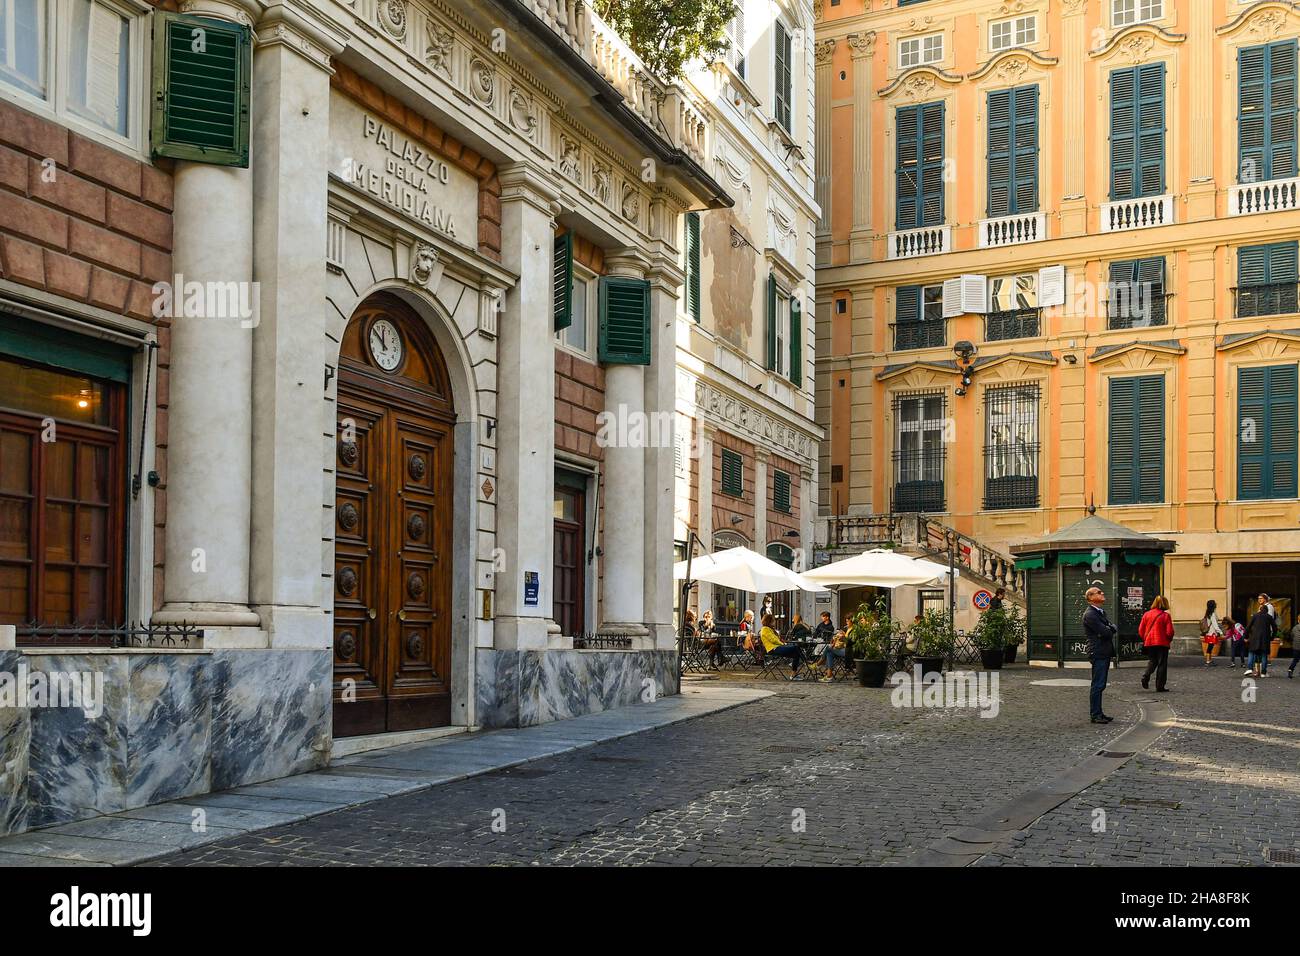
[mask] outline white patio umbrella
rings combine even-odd
[[[949,571],[948,566],[882,549],[874,549],[853,557],[802,573],[805,579],[828,586],[869,586],[891,588],[906,585],[919,585],[947,575]]]
[[[793,590],[826,591],[825,586],[807,580],[801,575],[786,568],[748,548],[738,547],[693,558],[690,565],[691,579],[753,593],[763,593]],[[679,561],[674,566],[674,578],[684,580],[687,574],[687,561]]]

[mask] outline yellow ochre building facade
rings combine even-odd
[[[820,560],[887,538],[930,554],[952,550],[964,567],[957,626],[973,624],[972,590],[1004,584],[1019,598],[1021,580],[1009,561],[1010,546],[1066,527],[1090,513],[1177,543],[1162,580],[1181,634],[1194,634],[1208,598],[1236,618],[1260,590],[1271,594],[1287,631],[1300,590],[1300,503],[1297,499],[1300,183],[1297,161],[1297,44],[1300,4],[1266,0],[823,0],[818,9],[816,67],[818,237],[816,410],[827,437],[821,447],[818,542]],[[906,620],[941,594],[895,594],[895,615]]]

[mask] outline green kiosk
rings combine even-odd
[[[1032,664],[1054,663],[1060,667],[1088,661],[1082,618],[1086,606],[1085,593],[1093,586],[1101,587],[1106,595],[1105,612],[1118,629],[1118,661],[1142,659],[1142,646],[1137,634],[1139,621],[1161,588],[1164,555],[1177,549],[1174,541],[1155,538],[1092,515],[1040,540],[1012,545],[1016,569],[1024,572],[1028,607],[1028,660]]]

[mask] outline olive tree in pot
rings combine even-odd
[[[859,685],[865,687],[883,687],[885,683],[888,653],[892,640],[901,628],[889,613],[883,598],[878,598],[874,605],[860,603],[853,616],[853,622],[846,637],[855,660]]]
[[[945,660],[950,660],[956,648],[956,638],[946,613],[932,608],[924,612],[920,620],[913,624],[909,634],[915,644],[914,663],[920,665],[923,677],[930,673],[940,673]]]

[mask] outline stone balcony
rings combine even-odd
[[[978,239],[980,248],[993,248],[1041,241],[1047,238],[1045,213],[1033,212],[1024,214],[981,220],[978,225]]]
[[[888,237],[888,258],[892,260],[905,259],[942,254],[952,251],[952,227],[948,225],[935,226],[891,232]]]
[[[1167,194],[1159,197],[1146,197],[1105,203],[1101,206],[1100,219],[1100,231],[1104,233],[1127,231],[1171,224],[1175,222],[1175,207],[1172,195]]]
[[[1240,216],[1294,210],[1300,207],[1300,178],[1289,178],[1235,185],[1229,190],[1229,216]]]
[[[701,165],[706,165],[709,128],[703,111],[696,106],[682,84],[665,82],[652,73],[623,39],[582,0],[519,0],[523,6],[529,9],[601,75],[622,97],[626,105],[649,130]]]

